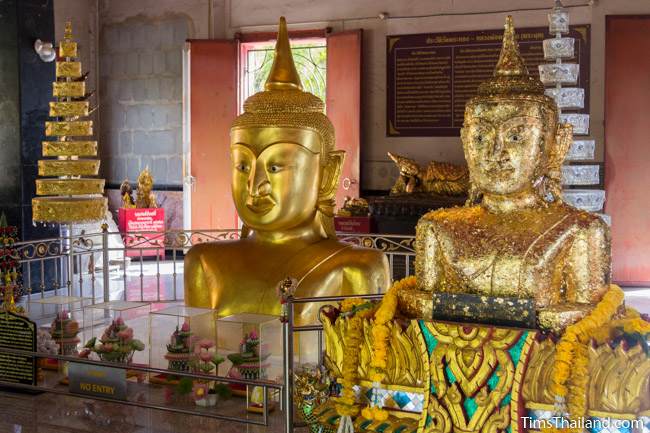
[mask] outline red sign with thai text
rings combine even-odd
[[[120,208],[118,218],[120,231],[123,236],[124,242],[127,248],[126,255],[132,257],[158,256],[163,257],[165,253],[164,242],[165,221],[163,208]]]
[[[371,217],[362,217],[364,216],[356,217],[345,217],[335,216],[334,219],[335,224],[335,228],[337,232],[351,233],[372,233],[372,221]]]

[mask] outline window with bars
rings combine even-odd
[[[325,102],[326,98],[327,50],[326,39],[310,39],[308,40],[292,40],[292,52],[295,64],[301,79],[303,89],[315,95]],[[267,42],[263,43],[246,43],[242,45],[242,56],[241,60],[242,70],[241,79],[242,103],[250,96],[262,90],[273,62],[275,42]]]

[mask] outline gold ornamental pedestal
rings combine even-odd
[[[56,80],[53,84],[53,96],[57,99],[49,104],[49,115],[52,120],[45,122],[45,134],[48,139],[42,142],[44,159],[38,161],[38,175],[42,177],[36,180],[36,197],[32,199],[33,222],[68,224],[102,220],[105,215],[107,207],[107,199],[103,197],[105,180],[93,178],[99,174],[100,160],[91,158],[97,156],[97,142],[87,139],[93,135],[93,121],[87,119],[91,111],[85,87],[85,77],[82,73],[81,62],[77,61],[77,43],[73,41],[71,23],[67,22],[65,30],[64,40],[60,43],[56,65]]]

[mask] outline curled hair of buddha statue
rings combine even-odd
[[[320,162],[322,174],[316,209],[323,236],[327,238],[336,238],[333,219],[335,202],[335,197],[345,152],[335,150],[335,137],[333,125],[324,113],[324,102],[311,93],[302,90],[301,81],[293,60],[285,17],[280,17],[274,60],[265,84],[265,89],[249,97],[244,103],[244,112],[236,118],[230,130],[272,127],[306,129],[317,133],[320,138]],[[242,237],[248,236],[249,229],[245,226],[242,231]]]
[[[480,103],[493,101],[530,102],[539,105],[544,117],[555,124],[557,129],[553,131],[546,131],[553,137],[547,137],[540,162],[537,167],[534,178],[533,185],[545,203],[550,199],[554,201],[562,201],[561,192],[561,166],[572,142],[572,125],[560,123],[558,109],[556,102],[544,93],[544,86],[539,78],[530,74],[520,52],[516,39],[512,16],[507,16],[500,55],[493,76],[478,87],[477,95],[468,101],[466,105],[466,115],[472,107]],[[474,205],[480,201],[481,195],[471,178],[470,172],[470,189],[467,204]]]

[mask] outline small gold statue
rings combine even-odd
[[[122,199],[122,208],[135,208],[135,203],[133,199],[132,194],[133,193],[131,185],[127,177],[120,186],[120,192]]]
[[[388,264],[383,252],[355,247],[337,240],[333,222],[334,203],[344,152],[335,150],[333,126],[323,113],[324,105],[320,99],[303,90],[292,58],[285,19],[281,17],[274,61],[263,91],[248,98],[244,104],[244,113],[235,120],[231,131],[232,193],[237,212],[244,225],[241,240],[200,244],[191,248],[185,258],[185,301],[188,306],[215,308],[221,316],[242,313],[280,314],[281,308],[276,292],[277,284],[287,277],[296,279],[296,297],[375,293],[381,289],[386,290],[390,283]],[[297,323],[313,323],[317,320],[318,306],[312,305],[298,312]]]
[[[140,208],[156,208],[158,207],[155,194],[152,192],[153,186],[153,179],[148,167],[147,167],[138,175],[138,186],[136,196],[135,207]]]
[[[468,294],[475,295],[487,309],[492,298],[532,300],[540,328],[559,330],[583,317],[601,298],[610,284],[610,235],[607,225],[596,215],[576,209],[563,203],[560,194],[560,168],[571,141],[571,126],[558,123],[558,110],[554,100],[545,96],[543,84],[528,72],[517,45],[511,17],[507,18],[501,54],[493,77],[479,86],[478,95],[467,103],[461,136],[470,176],[470,197],[466,206],[433,211],[423,217],[417,225],[416,260],[417,290],[401,293],[401,308],[416,316],[430,316],[433,307],[430,299],[434,293]]]
[[[412,159],[389,152],[388,156],[393,160],[399,169],[400,175],[395,184],[390,191],[390,195],[410,194],[419,192],[430,193],[447,196],[462,196],[467,194],[469,183],[469,174],[466,166],[434,161],[429,162],[426,167],[421,167],[417,162]]]
[[[346,196],[344,200],[343,206],[337,212],[337,216],[347,217],[362,216],[368,216],[369,212],[369,205],[367,200],[363,198],[357,198]]]

